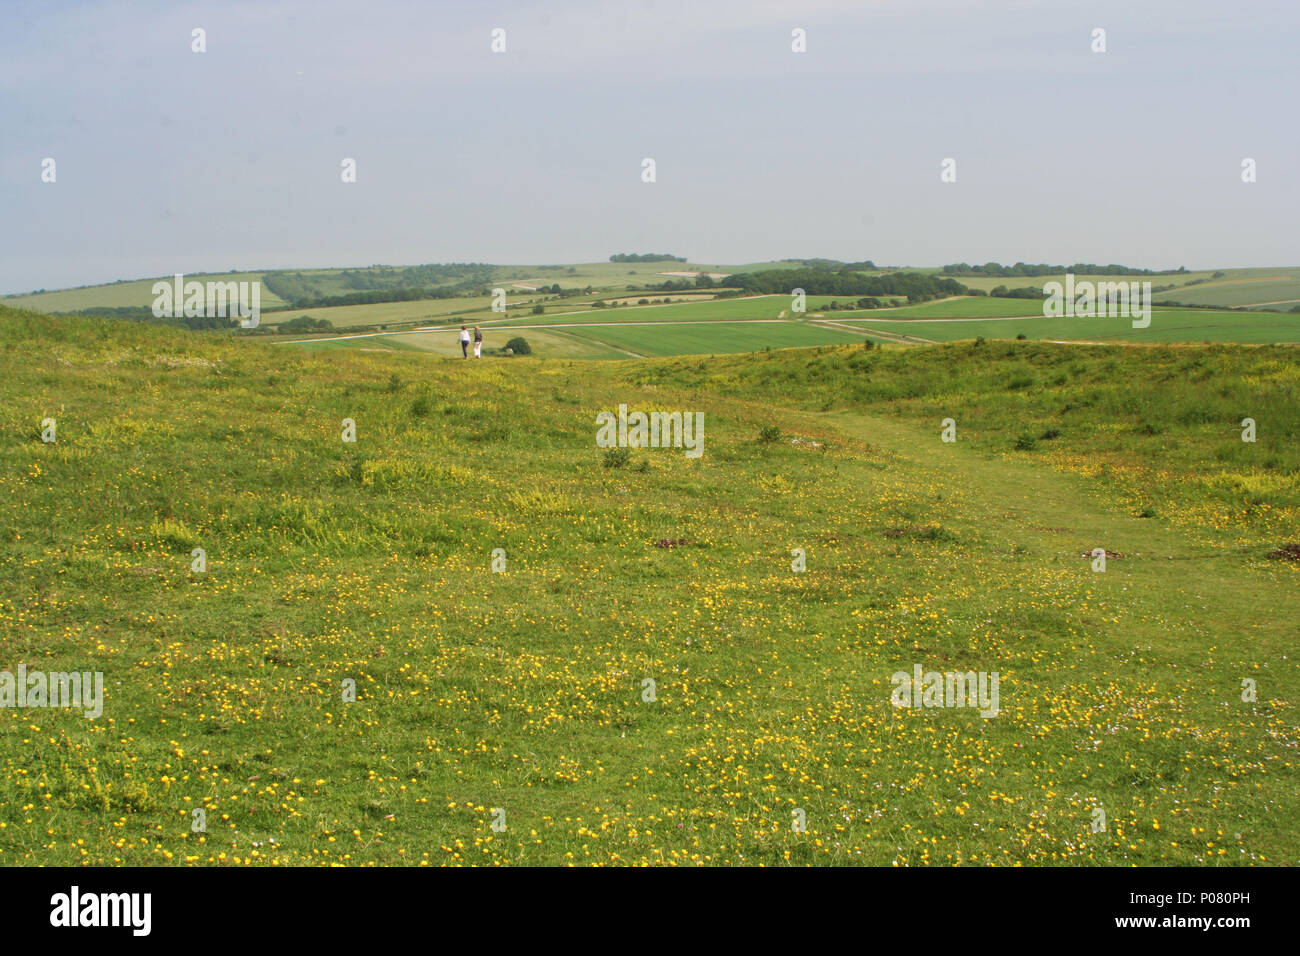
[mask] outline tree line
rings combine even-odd
[[[1113,264],[1103,265],[1088,263],[1077,263],[1068,266],[1058,265],[1017,263],[1011,266],[1004,266],[996,262],[989,262],[982,265],[970,265],[966,263],[947,264],[942,267],[942,274],[997,277],[1012,277],[1057,275],[1065,273],[1099,275],[1127,275],[1136,276],[1185,274],[1188,270],[1181,266],[1175,270],[1156,270],[1140,269]]]
[[[823,269],[806,268],[802,269],[776,269],[733,275],[727,281],[729,285],[738,287],[750,294],[790,294],[794,288],[801,288],[809,295],[835,295],[877,297],[886,296],[905,296],[909,302],[920,302],[939,297],[969,294],[966,287],[954,280],[923,273],[894,273],[878,276],[865,276],[849,271],[831,271]]]

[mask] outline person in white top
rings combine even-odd
[[[463,357],[468,358],[468,347],[470,340],[470,335],[465,326],[463,324],[460,330],[460,343],[462,347]]]

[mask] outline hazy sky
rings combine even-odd
[[[669,252],[709,264],[813,256],[922,266],[956,261],[1109,262],[1155,267],[1300,265],[1300,4],[1293,0],[1038,0],[617,0],[92,2],[0,0],[0,293],[208,270],[453,261],[540,263],[600,260],[621,251]],[[340,182],[344,157],[357,160],[357,183]],[[207,53],[190,52],[193,28],[206,29]],[[1245,156],[1257,160],[1257,183],[1240,181]],[[957,161],[957,183],[940,182],[940,163]],[[491,53],[491,30],[506,30],[506,53]],[[640,181],[644,157],[657,161],[657,182]],[[807,30],[807,53],[790,50],[795,27]],[[56,183],[40,181],[45,157],[56,160]],[[1091,52],[1095,27],[1106,29],[1106,53]]]

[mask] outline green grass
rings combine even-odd
[[[0,864],[640,863],[849,864],[1295,864],[1297,857],[1295,566],[1266,554],[1300,535],[1297,366],[1286,348],[1094,348],[1018,343],[869,351],[844,346],[703,359],[462,362],[409,352],[311,351],[148,326],[42,317],[0,309],[1,632],[7,667],[104,671],[105,714],[94,722],[66,710],[0,710]],[[635,448],[624,467],[605,467],[593,415],[621,404],[705,413],[704,456]],[[999,671],[1001,714],[891,708],[890,675],[912,667]],[[1099,545],[1121,554],[1099,575],[1080,554]],[[1238,421],[1256,417],[1260,441],[1241,443]],[[190,572],[190,548],[207,549],[208,573]],[[42,418],[57,418],[58,444],[39,441]],[[958,442],[939,441],[940,418],[956,418]],[[1105,808],[1108,831],[1090,832],[1091,807]],[[1241,701],[1242,678],[1258,679],[1258,702]],[[791,573],[791,549],[806,549],[808,572]],[[207,810],[207,834],[190,832],[193,808]],[[342,419],[356,420],[357,444],[340,442]],[[507,552],[506,573],[490,571],[493,548]],[[342,702],[343,680],[356,680],[357,702]],[[807,833],[792,832],[793,809],[806,812]],[[490,829],[496,807],[506,809],[506,831]],[[657,700],[642,702],[644,679],[656,681]]]

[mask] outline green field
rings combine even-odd
[[[262,315],[262,324],[273,327],[303,315],[326,320],[337,328],[354,328],[372,326],[418,324],[444,324],[464,314],[468,320],[474,312],[473,321],[480,322],[490,311],[492,300],[491,296],[439,299],[424,299],[411,301],[328,307],[307,307]]]
[[[0,708],[0,865],[651,864],[1293,865],[1300,859],[1296,631],[1299,563],[1270,556],[1300,538],[1300,371],[1289,347],[1094,347],[1013,342],[865,350],[860,345],[608,362],[520,359],[446,362],[407,344],[297,346],[134,323],[43,316],[0,308],[0,635],[8,668],[104,673],[103,715],[91,721],[75,710]],[[595,445],[595,413],[624,405],[704,414],[703,455],[688,459],[681,448],[631,449],[625,459]],[[999,674],[999,709],[892,707],[892,675],[915,667]],[[663,350],[662,330],[617,329],[619,344]],[[1099,546],[1113,553],[1101,574],[1085,555]],[[1244,416],[1258,421],[1257,442],[1240,440]],[[41,441],[44,418],[57,421],[57,442]],[[942,419],[955,420],[956,442],[940,441]],[[192,571],[192,549],[206,550],[207,571]],[[341,441],[342,420],[355,421],[357,442]],[[685,337],[727,330],[677,325]],[[721,338],[681,343],[721,352]]]
[[[900,333],[934,341],[956,341],[980,337],[1005,339],[1023,335],[1027,338],[1067,341],[1154,342],[1233,342],[1249,344],[1300,343],[1300,316],[1195,310],[1152,310],[1150,327],[1134,329],[1130,318],[1043,317],[1040,310],[1038,317],[1006,320],[928,322],[921,319],[891,321],[882,317],[836,319],[854,327]]]
[[[295,350],[332,351],[348,349],[369,352],[396,351],[417,351],[449,358],[463,358],[456,327],[438,332],[411,332],[354,339],[324,339],[284,342]],[[538,358],[597,359],[627,359],[631,353],[586,337],[567,329],[529,330],[524,333],[534,356]],[[485,357],[492,358],[495,350],[504,348],[509,339],[520,333],[516,331],[496,331],[484,329]]]
[[[1265,270],[1229,270],[1223,279],[1213,279],[1202,284],[1155,295],[1155,300],[1173,299],[1186,304],[1233,307],[1268,303],[1267,307],[1285,310],[1300,302],[1300,269],[1269,269]]]
[[[1134,329],[1129,318],[1042,317],[1040,305],[1026,318],[926,320],[926,315],[977,310],[988,301],[979,297],[891,310],[814,313],[801,320],[771,321],[786,297],[774,296],[750,300],[722,300],[692,304],[534,316],[497,322],[479,319],[488,350],[503,346],[510,336],[523,335],[541,358],[619,358],[659,355],[709,354],[853,342],[864,336],[883,344],[917,344],[986,338],[1119,343],[1176,343],[1235,342],[1245,344],[1300,343],[1300,320],[1295,316],[1262,313],[1153,309],[1149,328]],[[365,349],[407,347],[449,355],[459,355],[455,322],[430,332],[381,333],[325,340],[333,347]],[[309,336],[302,340],[282,340],[283,346],[319,349],[322,336]],[[1024,300],[993,300],[1014,307],[1024,308]]]
[[[867,310],[842,310],[825,313],[828,318],[838,319],[846,317],[862,318],[875,317],[891,320],[916,317],[956,318],[973,318],[1015,316],[1041,316],[1043,311],[1043,300],[966,296],[887,309]]]
[[[1243,307],[1284,300],[1290,305],[1300,300],[1300,267],[1207,270],[1177,274],[1121,277],[1091,274],[1076,274],[1076,281],[1150,281],[1153,287],[1175,284],[1175,289],[1153,293],[1155,301],[1173,300],[1184,304],[1231,307]],[[971,288],[988,292],[1001,284],[1011,288],[1030,287],[1041,288],[1048,281],[1064,282],[1064,273],[1056,275],[1009,277],[955,276],[956,280]],[[943,274],[937,269],[909,269],[904,271]],[[1214,278],[1216,271],[1221,272],[1222,277]]]
[[[619,326],[585,326],[580,330],[569,330],[586,340],[618,346],[640,356],[745,352],[768,348],[838,344],[862,341],[862,336],[851,332],[828,329],[797,322],[750,322],[746,323],[676,323],[668,327],[623,325]]]

